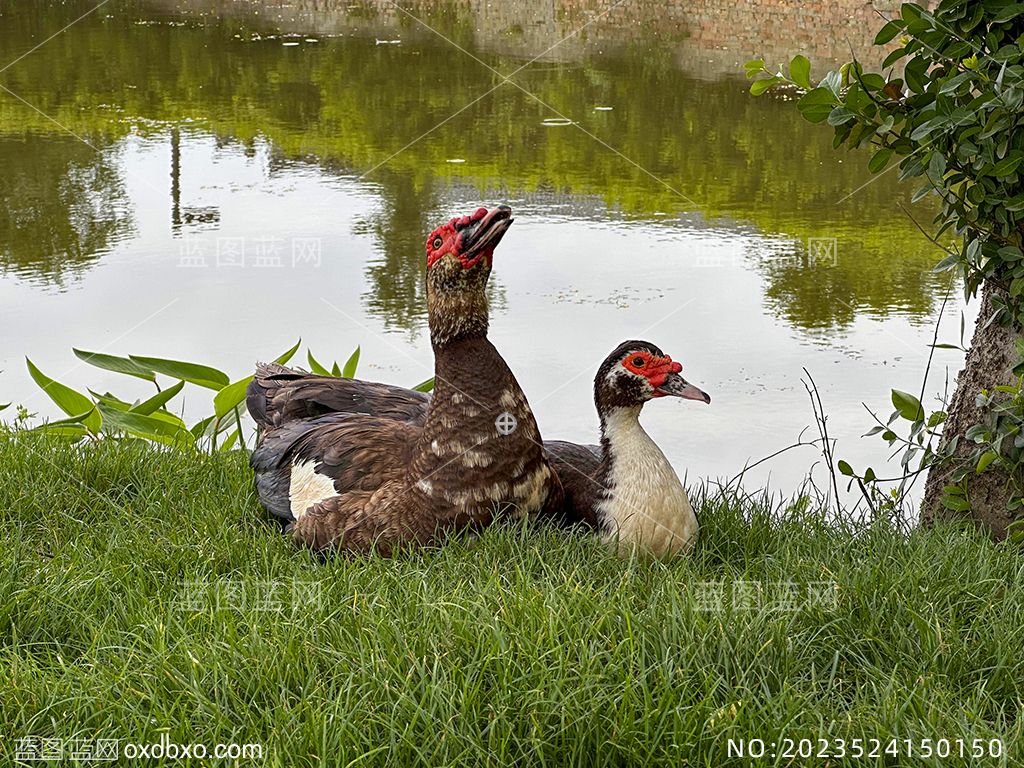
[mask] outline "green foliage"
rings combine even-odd
[[[1018,329],[1024,324],[1024,59],[1024,4],[1001,1],[941,0],[933,12],[913,3],[902,3],[900,16],[887,21],[874,40],[879,46],[901,38],[882,63],[888,74],[866,72],[857,59],[826,75],[812,88],[805,58],[793,57],[788,74],[768,72],[760,60],[747,63],[747,77],[769,76],[751,84],[754,95],[783,84],[804,90],[796,106],[806,120],[834,127],[833,147],[874,146],[867,169],[878,175],[897,157],[900,179],[923,178],[925,182],[912,197],[914,201],[933,193],[940,199],[935,238],[951,232],[959,237],[959,245],[935,266],[936,271],[955,269],[962,278],[966,295],[973,298],[983,283],[999,289],[990,293],[994,312],[981,323],[1001,322]],[[1024,414],[1023,377],[1014,384],[977,395],[984,419],[963,434],[972,450],[957,456],[960,434],[943,442],[940,428],[947,418],[944,410],[926,416],[918,397],[893,389],[894,413],[886,424],[879,422],[868,434],[880,434],[901,456],[902,476],[887,495],[871,467],[859,475],[847,462],[839,462],[838,471],[856,483],[875,512],[900,506],[919,474],[936,465],[955,462],[951,483],[944,488],[943,505],[956,512],[970,512],[969,479],[998,466],[1008,478],[1010,511],[1024,507]],[[909,423],[909,433],[901,436],[892,427],[897,418]],[[1014,374],[1024,377],[1024,347]],[[903,65],[902,77],[891,68],[899,62]],[[917,457],[917,470],[909,467]]]
[[[857,482],[869,503],[877,512],[880,499],[894,507],[899,507],[917,475],[936,465],[953,465],[949,484],[944,487],[942,502],[947,509],[965,513],[971,511],[970,486],[972,478],[992,469],[1002,470],[1009,488],[1007,509],[1014,511],[1024,508],[1024,372],[1022,372],[1013,385],[1001,385],[977,394],[976,403],[983,415],[982,420],[965,431],[963,438],[970,446],[970,450],[958,455],[961,438],[958,434],[943,443],[941,429],[947,417],[946,411],[936,411],[926,415],[918,397],[892,389],[892,401],[896,408],[885,425],[873,414],[877,423],[865,436],[879,435],[898,453],[902,452],[900,460],[904,473],[901,477],[879,479],[870,467],[860,475],[845,461],[838,461],[839,472]],[[880,490],[879,483],[898,480],[900,484],[887,495]],[[1024,340],[1018,343],[1019,352],[1018,369],[1024,370]],[[907,427],[907,435],[897,434],[901,424]],[[911,463],[917,458],[917,467],[911,470]]]
[[[433,390],[435,382],[435,378],[431,376],[430,378],[413,387],[412,390],[420,392],[429,392]]]
[[[938,264],[937,269],[956,269],[963,279],[966,293],[972,297],[986,280],[1006,291],[994,296],[995,315],[1004,322],[1024,322],[1024,166],[1024,65],[1021,58],[1024,41],[1024,5],[992,1],[942,0],[932,13],[913,3],[903,3],[900,16],[883,25],[874,42],[881,45],[900,37],[899,46],[884,59],[885,75],[866,71],[856,59],[811,87],[806,58],[797,55],[790,64],[789,75],[769,72],[760,60],[747,63],[747,76],[769,75],[750,86],[755,95],[778,85],[792,85],[805,91],[796,104],[803,117],[814,123],[826,122],[834,128],[834,147],[870,145],[876,148],[867,164],[871,173],[880,173],[897,157],[901,180],[922,177],[925,182],[914,198],[934,193],[940,198],[936,238],[950,231],[961,237],[958,248]],[[902,77],[891,68],[900,62],[903,66]]]
[[[88,352],[77,349],[73,349],[74,354],[80,359],[89,364],[106,370],[138,377],[154,383],[157,381],[154,371],[149,367],[142,365],[136,360],[100,353]]]
[[[860,473],[843,460],[837,462],[840,474],[851,478],[850,485],[856,483],[874,515],[884,517],[898,515],[904,510],[905,502],[918,476],[937,462],[952,461],[958,444],[956,437],[936,448],[941,442],[941,427],[947,415],[943,410],[927,414],[918,397],[909,393],[893,389],[890,397],[895,409],[884,423],[874,412],[869,411],[876,424],[864,436],[879,435],[894,451],[890,459],[898,455],[902,474],[894,478],[879,478],[871,466]],[[898,482],[886,491],[883,484]],[[907,434],[899,434],[905,426]],[[916,458],[916,468],[910,468]]]
[[[982,421],[965,430],[964,438],[973,445],[970,455],[951,475],[952,485],[946,488],[948,498],[943,500],[949,508],[960,509],[962,504],[969,506],[968,490],[971,476],[982,473],[993,467],[1001,468],[1010,488],[1008,507],[1012,512],[1024,508],[1024,376],[1020,376],[1013,385],[999,385],[992,391],[982,391],[977,397],[977,403],[983,414]],[[1024,348],[1021,348],[1020,364],[1024,364]]]
[[[92,434],[96,434],[100,431],[101,418],[96,409],[96,405],[87,397],[68,387],[48,377],[33,364],[30,359],[26,358],[26,363],[31,376],[53,402],[73,420],[68,423],[80,423]]]
[[[919,419],[923,419],[924,413],[922,405],[917,397],[908,393],[893,389],[892,392],[892,401],[898,412],[901,417],[909,421],[915,421]]]
[[[341,373],[341,377],[346,378],[353,378],[360,358],[360,348],[358,346],[347,361]],[[334,367],[338,367],[336,363]]]
[[[41,423],[32,430],[77,441],[86,438],[136,438],[185,450],[197,450],[202,447],[226,452],[238,445],[245,447],[245,435],[242,423],[243,405],[251,376],[231,382],[227,374],[216,368],[195,363],[143,356],[121,357],[75,349],[74,353],[81,360],[100,369],[149,381],[157,388],[157,393],[145,400],[128,402],[108,392],[101,394],[90,389],[87,396],[51,378],[38,369],[30,360],[26,360],[30,376],[69,418]],[[199,420],[190,427],[173,411],[171,404],[184,390],[186,383],[215,391],[212,402],[213,413]],[[311,352],[306,355],[314,373],[350,378],[356,374],[361,349],[357,347],[341,369],[336,361],[330,371],[316,361]],[[284,365],[297,353],[302,339],[274,360]],[[413,387],[416,391],[430,392],[435,381],[431,378]],[[157,375],[178,379],[174,384],[162,389]],[[15,424],[23,426],[31,417],[26,411],[20,410]],[[0,406],[0,412],[8,407],[9,403]]]
[[[130,356],[131,361],[144,366],[157,373],[214,390],[219,391],[229,384],[228,375],[219,370],[208,366],[193,363],[159,358]]]

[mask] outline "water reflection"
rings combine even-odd
[[[421,188],[410,174],[382,171],[378,176],[382,202],[380,212],[359,221],[354,230],[354,234],[371,236],[380,258],[366,268],[369,289],[362,297],[368,310],[401,327],[409,327],[423,324],[425,316],[425,286],[422,277],[422,252],[425,235],[435,225],[426,215],[437,207],[439,198],[431,180]]]
[[[838,162],[826,131],[809,130],[789,103],[749,97],[742,82],[699,80],[681,73],[676,54],[681,32],[624,41],[613,55],[596,56],[592,46],[579,46],[579,61],[540,62],[516,76],[526,93],[501,81],[481,63],[373,4],[315,4],[319,14],[301,37],[283,37],[258,17],[220,18],[176,13],[183,4],[130,2],[90,16],[48,46],[45,56],[29,56],[0,75],[0,81],[74,133],[93,137],[98,153],[65,134],[50,120],[9,98],[2,100],[0,154],[3,162],[0,258],[8,271],[62,284],[131,231],[130,204],[120,179],[133,171],[118,160],[116,148],[131,133],[171,142],[170,176],[147,181],[172,190],[172,227],[218,224],[218,207],[181,199],[180,179],[193,170],[181,165],[182,125],[195,125],[232,143],[270,142],[272,175],[305,163],[317,173],[361,178],[379,198],[378,213],[363,217],[352,234],[371,237],[380,259],[364,266],[366,311],[399,328],[422,326],[422,234],[453,197],[533,201],[539,211],[568,204],[579,221],[643,220],[669,227],[755,232],[765,247],[752,248],[740,268],[759,270],[770,309],[797,327],[824,332],[848,327],[858,314],[928,316],[945,282],[928,272],[936,253],[898,209],[907,192],[889,183],[871,184],[860,155]],[[515,42],[537,34],[503,18],[478,31],[481,11],[435,2],[427,21],[503,73],[521,65],[507,52],[541,45]],[[58,29],[89,5],[21,5],[4,13],[0,49],[14,52]],[[834,242],[831,259],[809,261],[813,242]],[[362,29],[362,37],[328,37],[332,26]],[[576,123],[552,126],[546,103]],[[404,39],[401,45],[380,45],[374,31]],[[534,3],[544,19],[548,4]]]
[[[100,258],[111,246],[131,233],[130,205],[121,181],[117,158],[105,149],[94,150],[75,138],[27,133],[20,136],[0,135],[0,252],[0,266],[4,271],[39,282],[62,285]]]

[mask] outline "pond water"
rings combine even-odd
[[[864,155],[832,151],[830,129],[803,122],[790,100],[748,95],[741,62],[767,50],[797,53],[808,47],[773,26],[775,37],[725,50],[713,43],[737,21],[725,15],[696,35],[674,4],[640,3],[627,25],[617,16],[596,17],[605,3],[509,2],[497,16],[488,3],[405,3],[412,16],[377,3],[112,2],[0,3],[0,326],[0,402],[22,402],[44,416],[59,416],[27,376],[23,357],[70,386],[140,396],[120,378],[78,363],[70,348],[186,359],[217,365],[237,379],[301,339],[321,359],[342,361],[360,344],[362,377],[412,385],[430,376],[432,359],[423,306],[423,240],[434,224],[483,204],[509,203],[518,219],[495,257],[491,337],[522,382],[547,438],[596,439],[590,381],[601,359],[624,338],[650,339],[683,364],[685,375],[714,396],[711,407],[676,401],[649,404],[643,421],[678,469],[692,478],[725,478],[793,441],[814,420],[802,379],[806,367],[819,387],[840,458],[881,470],[888,452],[877,438],[859,439],[870,424],[862,402],[888,414],[890,387],[918,391],[948,279],[929,270],[940,256],[900,208],[905,205],[926,227],[935,209],[927,200],[914,206],[892,172],[873,182]],[[751,472],[746,484],[793,493],[818,457],[812,447],[787,452]],[[938,350],[927,393],[935,396],[963,363],[957,352]],[[814,37],[815,56],[845,58],[848,25]],[[958,340],[962,302],[954,285],[939,340]],[[195,390],[187,407],[208,413],[209,391]]]

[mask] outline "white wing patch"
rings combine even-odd
[[[293,517],[297,520],[313,506],[325,499],[338,495],[332,479],[315,471],[315,462],[309,461],[304,463],[293,465],[290,476],[290,487],[289,491],[290,507]]]

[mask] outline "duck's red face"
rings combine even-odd
[[[427,263],[428,269],[449,254],[457,258],[463,269],[468,270],[484,259],[491,261],[494,250],[513,221],[510,207],[502,205],[490,210],[482,207],[470,215],[454,218],[431,233],[426,242]]]
[[[620,360],[621,367],[647,384],[642,389],[648,398],[672,396],[710,403],[710,396],[698,388],[688,383],[680,375],[682,368],[681,364],[672,360],[669,356],[655,352],[653,346],[646,345],[628,351]]]

